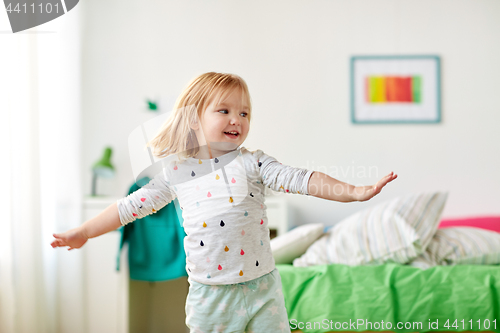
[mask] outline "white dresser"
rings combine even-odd
[[[116,271],[116,260],[119,248],[120,232],[116,230],[89,240],[82,248],[84,255],[85,289],[85,300],[87,332],[92,333],[129,333],[128,323],[129,287],[127,253],[126,245],[121,254],[121,260],[120,271]],[[96,216],[119,198],[103,197],[96,198],[85,198],[84,202],[82,223]]]
[[[85,291],[85,315],[86,333],[156,333],[165,332],[188,333],[189,331],[185,324],[185,311],[184,307],[189,287],[186,276],[173,280],[159,282],[137,281],[129,279],[128,254],[128,243],[125,243],[120,256],[120,271],[116,271],[117,258],[121,234],[118,229],[95,238],[90,239],[82,248],[84,253]],[[101,197],[84,199],[83,219],[82,223],[96,216],[101,212],[120,198]]]

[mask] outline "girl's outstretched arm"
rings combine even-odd
[[[53,248],[68,246],[68,250],[71,250],[75,248],[79,248],[83,246],[89,238],[93,238],[114,230],[121,226],[118,207],[116,202],[109,206],[97,216],[87,221],[80,226],[59,234],[52,234],[56,239],[51,244]]]
[[[358,187],[342,182],[323,173],[315,171],[310,177],[308,185],[308,193],[310,195],[325,199],[342,202],[365,201],[370,199],[379,193],[386,184],[397,178],[397,175],[392,172],[378,181],[375,185],[369,186],[358,186]]]

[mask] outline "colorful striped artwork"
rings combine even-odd
[[[416,103],[421,103],[422,98],[421,94],[422,80],[421,76],[367,76],[365,79],[365,98],[367,103],[389,103],[393,102]]]

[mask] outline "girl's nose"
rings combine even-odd
[[[232,118],[231,116],[230,123],[232,125],[239,125],[239,120],[237,116],[233,116]]]

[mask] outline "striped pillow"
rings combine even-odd
[[[500,264],[500,233],[473,227],[447,227],[449,228],[438,229],[426,251],[434,261],[441,265],[470,264]]]
[[[338,223],[308,248],[305,254],[293,261],[294,266],[307,266],[334,263],[353,265],[379,264],[389,262],[404,264],[415,258],[423,252],[436,232],[448,193],[435,192],[437,193],[423,193],[406,195],[380,204],[350,216]]]

